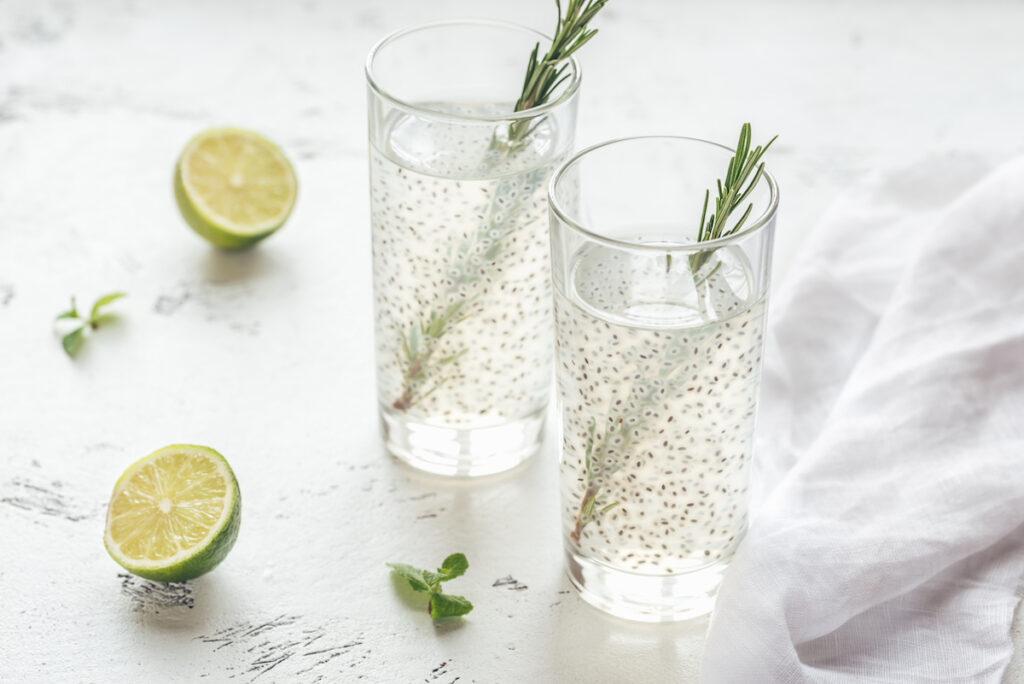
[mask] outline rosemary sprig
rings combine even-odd
[[[530,188],[534,188],[546,178],[549,167],[545,166],[531,171],[522,178],[513,177],[504,179],[495,190],[478,229],[448,253],[458,271],[444,295],[465,297],[450,305],[438,307],[425,316],[422,321],[410,324],[409,333],[402,333],[401,363],[404,369],[402,394],[393,402],[392,408],[405,412],[416,403],[437,391],[448,379],[443,377],[424,392],[420,389],[435,373],[437,367],[449,364],[461,358],[469,350],[464,348],[455,354],[433,361],[434,352],[442,338],[456,325],[467,318],[469,313],[463,311],[468,302],[479,296],[479,284],[483,277],[479,265],[473,263],[473,255],[482,251],[483,260],[491,262],[497,259],[501,251],[502,241],[518,228],[514,219],[531,196]],[[411,348],[409,341],[423,342]],[[507,217],[502,221],[497,220],[499,215]],[[497,237],[493,236],[495,228],[499,230]],[[462,294],[467,290],[476,294]],[[520,190],[517,195],[511,191]]]
[[[529,59],[521,93],[515,105],[515,111],[522,111],[545,104],[564,81],[570,77],[567,59],[595,35],[597,30],[588,28],[588,24],[609,0],[569,0],[563,15],[561,0],[555,0],[558,18],[551,46],[543,57],[539,57],[540,43],[536,43]],[[466,353],[466,349],[440,359],[433,358],[440,341],[450,329],[469,315],[462,312],[466,299],[451,305],[431,311],[422,322],[411,323],[408,333],[402,333],[403,388],[401,394],[392,404],[393,409],[405,411],[440,388],[448,379],[443,378],[434,382],[425,392],[423,388],[436,368],[453,362]],[[461,245],[456,255],[462,272],[453,285],[453,289],[476,285],[480,278],[479,269],[466,267],[475,247],[485,239],[491,242],[482,255],[488,263],[498,258],[503,240],[516,229],[511,220],[505,219],[507,227],[500,224],[496,217],[513,215],[515,206],[504,205],[498,200],[510,195],[504,186],[518,181],[504,181],[496,190],[478,232]],[[514,150],[511,144],[520,142],[530,133],[535,122],[521,120],[508,125],[508,141],[499,144],[497,133],[493,137],[490,149],[508,153]],[[530,173],[523,182],[525,187],[542,181],[550,167],[545,166]],[[493,228],[500,228],[498,237],[492,237]]]
[[[758,146],[751,150],[751,123],[744,123],[741,128],[739,139],[734,155],[730,160],[724,181],[717,179],[717,195],[713,212],[708,218],[707,213],[710,196],[710,189],[706,190],[698,232],[698,242],[704,242],[732,235],[740,230],[752,212],[753,202],[749,203],[732,228],[726,228],[733,214],[748,198],[762,177],[764,170],[764,163],[761,159],[778,136],[774,136],[765,146]],[[700,269],[714,250],[693,254],[690,258],[691,270],[695,273]]]
[[[568,58],[596,35],[598,29],[589,29],[588,24],[609,0],[569,0],[563,16],[561,0],[555,0],[558,13],[556,28],[551,46],[543,57],[539,57],[540,43],[536,43],[528,62],[522,90],[513,111],[523,111],[545,104],[561,84],[570,77]],[[519,120],[509,126],[509,142],[521,141],[531,131],[531,121]]]
[[[617,506],[620,502],[598,503],[603,487],[624,464],[624,459],[634,447],[634,443],[645,429],[645,421],[652,409],[659,403],[661,394],[637,391],[635,387],[654,384],[664,388],[666,392],[676,392],[679,384],[686,382],[686,378],[680,375],[685,366],[681,363],[662,366],[656,378],[637,376],[637,383],[621,396],[630,399],[623,404],[633,408],[626,410],[616,410],[610,402],[602,433],[598,436],[597,423],[592,417],[589,425],[584,459],[584,479],[587,484],[576,515],[574,527],[569,538],[575,543],[579,543],[583,529]],[[689,343],[678,339],[666,353],[681,358],[685,356]]]
[[[650,439],[651,433],[647,421],[652,412],[659,410],[664,396],[681,393],[692,380],[685,372],[688,367],[685,363],[660,364],[657,374],[647,374],[637,365],[634,385],[612,397],[623,400],[609,403],[605,417],[600,422],[592,418],[589,425],[584,456],[583,480],[586,485],[569,537],[574,543],[579,544],[585,527],[620,504],[616,501],[608,503],[599,500],[611,479],[624,465],[628,456],[635,450],[637,440]],[[662,353],[665,358],[685,359],[692,349],[695,338],[676,336]],[[704,280],[711,278],[719,270],[720,260]],[[644,386],[661,388],[659,392],[643,391]],[[724,290],[715,296],[728,297]],[[596,428],[603,425],[603,432]]]
[[[581,500],[581,504],[576,516],[574,527],[569,536],[573,542],[579,543],[581,534],[584,527],[600,518],[603,514],[619,505],[617,501],[602,506],[594,513],[597,500],[601,493],[602,485],[597,482],[601,479],[606,479],[616,472],[621,466],[608,468],[606,458],[603,454],[604,448],[604,441],[615,428],[621,429],[624,420],[620,417],[611,430],[603,435],[599,444],[596,435],[596,422],[592,417],[588,430],[588,439],[584,459],[584,472],[588,485]]]

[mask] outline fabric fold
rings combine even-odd
[[[702,676],[704,682],[998,682],[1011,653],[1009,628],[1024,567],[1024,236],[1024,157],[983,177],[978,161],[956,157],[934,160],[880,176],[839,200],[818,228],[771,311],[755,470],[755,516],[749,533],[724,581],[707,642]]]

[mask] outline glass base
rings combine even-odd
[[[542,440],[546,411],[546,407],[519,420],[511,420],[484,426],[461,428],[446,427],[409,420],[405,414],[381,405],[380,411],[381,427],[386,449],[390,454],[415,468],[435,474],[457,477],[475,477],[496,474],[516,467],[538,452]]]
[[[592,605],[612,615],[631,620],[647,622],[667,622],[685,620],[705,615],[712,611],[723,574],[730,561],[726,559],[687,573],[660,576],[639,574],[615,569],[603,563],[583,557],[566,545],[566,574],[583,599]]]

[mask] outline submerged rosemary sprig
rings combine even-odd
[[[591,419],[588,429],[588,439],[584,457],[585,476],[588,484],[576,515],[574,527],[570,534],[572,541],[578,544],[583,528],[595,521],[606,512],[619,505],[617,501],[597,507],[597,501],[602,489],[600,481],[606,479],[616,472],[621,466],[607,467],[607,455],[603,453],[605,449],[605,442],[616,428],[621,429],[624,420],[620,417],[601,437],[599,441],[596,435],[596,421]]]
[[[424,399],[438,389],[446,382],[447,378],[438,379],[428,390],[424,391],[419,387],[426,381],[432,359],[442,339],[451,326],[461,320],[460,314],[468,300],[459,300],[448,306],[439,313],[432,311],[426,321],[412,324],[409,333],[401,333],[402,352],[406,367],[403,379],[403,392],[391,405],[397,410],[405,411],[416,401]],[[434,367],[443,367],[455,361],[468,350],[464,349],[459,352],[433,361]]]
[[[547,103],[560,85],[572,75],[568,71],[570,63],[566,60],[598,33],[597,29],[589,29],[588,24],[609,0],[569,0],[563,16],[561,0],[555,0],[558,13],[558,18],[551,46],[543,57],[539,57],[540,43],[536,43],[528,62],[522,90],[514,108],[516,112],[524,111]],[[521,141],[532,128],[531,121],[520,119],[509,126],[509,142]]]
[[[592,418],[589,424],[584,456],[584,468],[583,477],[586,485],[569,537],[577,545],[585,527],[619,505],[618,501],[599,501],[603,491],[612,476],[621,469],[632,449],[645,430],[645,420],[662,400],[663,393],[646,393],[635,388],[656,384],[669,394],[678,391],[680,383],[688,382],[688,378],[680,375],[685,364],[663,365],[656,377],[636,375],[637,384],[618,396],[622,400],[609,404],[606,418],[602,423],[603,427],[599,434],[597,421]],[[683,359],[690,343],[679,337],[665,354]],[[615,406],[631,407],[622,409]]]
[[[753,202],[749,204],[736,223],[730,228],[725,228],[734,212],[751,194],[763,175],[764,165],[761,159],[778,136],[774,136],[766,145],[750,149],[751,137],[751,123],[744,123],[741,128],[739,139],[734,155],[730,160],[725,178],[717,180],[717,196],[713,213],[708,217],[707,212],[711,189],[706,190],[698,232],[698,242],[704,242],[732,235],[740,230],[752,212]],[[712,254],[713,250],[693,254],[690,258],[691,271],[696,274]],[[753,172],[753,178],[748,181]]]
[[[500,253],[502,241],[517,229],[515,218],[523,204],[529,202],[532,189],[544,180],[548,166],[531,171],[521,178],[511,177],[501,181],[494,192],[478,230],[464,239],[458,246],[450,249],[449,256],[458,273],[439,298],[463,297],[448,305],[439,306],[425,315],[422,321],[410,324],[408,333],[402,333],[401,364],[403,368],[402,393],[392,404],[393,409],[405,411],[440,388],[450,378],[432,379],[442,367],[456,361],[467,353],[468,349],[464,348],[452,354],[434,360],[434,354],[445,335],[456,325],[471,315],[465,308],[480,294],[478,288],[484,274],[478,263],[474,265],[474,258],[481,258],[488,264],[496,260]],[[507,217],[498,222],[498,216]]]

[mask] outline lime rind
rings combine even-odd
[[[177,444],[162,448],[135,462],[121,476],[115,485],[111,499],[111,503],[125,488],[139,469],[167,454],[185,451],[208,459],[215,464],[227,483],[227,501],[216,523],[212,525],[202,540],[168,559],[157,561],[147,561],[126,556],[111,536],[111,515],[112,505],[108,507],[104,537],[104,544],[109,555],[125,569],[143,578],[159,581],[179,582],[195,578],[212,570],[224,560],[235,544],[239,532],[241,519],[241,495],[233,470],[221,454],[210,448],[196,445]]]

